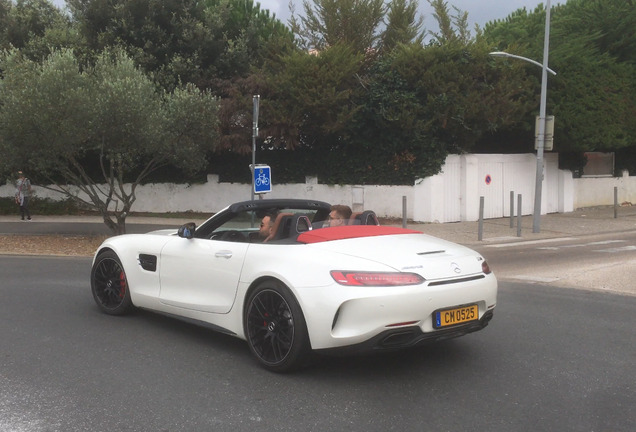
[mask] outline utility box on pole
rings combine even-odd
[[[554,116],[546,116],[545,134],[544,141],[544,151],[553,151],[554,120]],[[535,150],[539,149],[538,148],[539,135],[540,125],[540,117],[537,115],[535,123]]]

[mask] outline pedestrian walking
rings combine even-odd
[[[18,179],[16,182],[16,191],[15,196],[16,204],[18,204],[20,209],[21,218],[24,222],[26,216],[27,222],[32,220],[28,206],[29,206],[29,201],[31,194],[31,183],[29,179],[25,177],[23,171],[18,171]]]

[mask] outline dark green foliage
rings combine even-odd
[[[339,44],[349,45],[355,53],[364,53],[371,49],[375,49],[379,37],[378,28],[382,21],[385,9],[383,0],[314,0],[313,5],[308,1],[303,1],[304,15],[297,18],[293,16],[291,21],[292,29],[299,39],[299,43],[306,49],[313,49],[321,51]]]
[[[364,74],[365,60],[363,54],[356,54],[352,48],[344,44],[339,44],[316,55],[312,55],[299,51],[295,51],[266,63],[264,70],[261,94],[263,100],[262,117],[262,128],[270,146],[292,149],[298,147],[312,148],[325,152],[340,149],[339,143],[347,132],[350,123],[359,108],[355,102],[364,89],[359,78]]]
[[[590,37],[593,46],[601,53],[605,53],[616,59],[620,63],[625,62],[634,65],[636,64],[636,18],[636,5],[633,0],[569,0],[563,7],[563,15],[567,15],[567,22],[564,18],[565,23],[570,24],[573,30],[580,34],[581,25],[588,27],[587,33]],[[570,28],[565,28],[569,32]]]
[[[534,94],[521,67],[500,67],[487,55],[490,47],[482,43],[466,43],[467,31],[462,16],[450,18],[446,9],[440,5],[437,16],[449,19],[444,38],[427,47],[417,44],[396,43],[393,49],[380,54],[364,52],[354,43],[325,44],[321,50],[312,54],[297,50],[271,59],[255,73],[258,90],[262,98],[260,126],[265,142],[258,158],[259,163],[278,164],[277,171],[284,181],[303,181],[305,175],[316,175],[324,183],[391,184],[411,184],[418,178],[438,174],[447,154],[471,151],[483,135],[518,123],[519,115],[525,113],[534,101]],[[235,125],[242,125],[242,147],[230,147],[249,154],[250,113],[245,109],[245,117],[236,117]],[[414,14],[405,10],[406,2],[391,3],[397,12],[401,4],[402,17],[412,24]],[[335,6],[330,2],[321,2],[321,20],[330,22],[331,13],[323,8]],[[318,21],[313,22],[326,39],[335,28],[320,27]],[[376,29],[366,27],[362,33],[371,34]],[[243,91],[242,96],[246,101],[248,93]],[[344,9],[348,3],[337,5]]]
[[[53,49],[61,47],[74,40],[71,24],[67,17],[48,0],[19,0],[15,1],[5,0],[0,0],[0,49],[4,50],[14,48],[19,48],[24,56],[37,61],[41,60],[51,53]]]
[[[583,173],[583,169],[587,162],[587,158],[583,152],[559,152],[559,169],[569,170],[572,171],[575,177],[580,177]]]
[[[257,163],[271,165],[273,184],[304,183],[307,176],[317,176],[320,184],[360,184],[413,185],[414,179],[412,157],[409,155],[387,159],[383,151],[367,152],[362,148],[350,147],[340,152],[325,152],[313,149],[299,148],[293,150],[279,149],[271,150],[260,147],[257,152]],[[223,182],[251,183],[251,174],[249,168],[251,161],[251,154],[228,153],[214,154],[210,161],[210,173],[219,174],[219,180]],[[434,166],[432,157],[429,162]]]
[[[416,178],[439,173],[446,155],[448,143],[440,139],[433,130],[436,126],[422,101],[426,101],[428,97],[427,89],[417,85],[422,83],[414,76],[429,68],[417,57],[418,45],[400,48],[394,55],[377,62],[367,76],[366,92],[360,102],[360,111],[351,125],[350,145],[348,149],[354,154],[364,155],[366,162],[358,167],[357,177],[364,177],[367,183],[376,183],[375,179],[389,180],[389,184],[412,184]],[[414,62],[407,64],[401,61],[410,57]]]
[[[454,16],[451,12],[447,1],[443,0],[428,0],[434,10],[433,15],[438,24],[439,32],[429,31],[429,35],[432,36],[431,44],[440,45],[460,43],[461,44],[471,44],[470,32],[468,28],[468,14],[453,6]]]
[[[285,39],[291,41],[293,36],[284,25],[264,11],[251,0],[209,0],[205,1],[185,0],[68,0],[67,2],[75,20],[91,51],[96,53],[119,44],[138,65],[166,89],[171,91],[179,82],[196,84],[199,88],[208,88],[223,92],[224,81],[247,75],[251,66],[260,64],[266,51],[264,47],[272,41],[283,44]]]
[[[423,43],[423,17],[417,17],[418,0],[393,0],[388,4],[386,28],[382,34],[381,43],[381,50],[384,52],[389,52],[400,44],[407,44],[415,42],[420,44]]]
[[[630,175],[636,175],[636,146],[628,146],[630,147],[621,148],[615,152],[615,176],[622,176],[623,169],[629,171]]]
[[[555,115],[555,150],[564,153],[581,153],[587,151],[613,151],[636,145],[636,34],[636,6],[633,1],[615,0],[571,0],[552,8],[549,66],[559,74],[555,77],[549,74],[547,93],[547,113]],[[519,10],[506,19],[488,24],[482,36],[499,50],[505,50],[514,54],[541,61],[543,56],[543,40],[545,21],[545,11],[541,5],[534,11]],[[534,94],[540,95],[540,69],[523,61],[498,59],[502,63],[524,63],[527,75],[531,79]],[[539,105],[537,100],[536,105],[520,118],[528,124],[523,130],[534,131],[534,118],[538,113]]]

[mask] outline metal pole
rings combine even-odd
[[[513,228],[514,226],[514,191],[510,191],[510,228]]]
[[[614,216],[615,220],[617,218],[618,208],[618,192],[617,187],[614,187]]]
[[[483,224],[484,204],[484,198],[482,195],[480,198],[479,216],[478,233],[478,241],[482,241],[483,237]]]
[[[405,228],[407,227],[407,200],[406,196],[403,196],[402,199],[402,212],[403,216],[402,221],[402,227]]]
[[[252,175],[251,186],[251,199],[253,202],[255,193],[254,190],[255,187],[254,182],[255,181],[254,176],[256,161],[256,141],[258,134],[258,123],[259,107],[260,95],[253,95],[253,123],[252,146],[252,158],[251,171]]]
[[[522,196],[520,193],[518,196],[517,218],[517,237],[521,237],[522,225]]]
[[[551,9],[550,0],[546,0],[546,14],[543,55],[541,88],[539,133],[537,147],[537,158],[535,190],[533,220],[533,233],[540,233],[540,227],[541,207],[542,199],[542,188],[544,165],[544,147],[545,141],[546,119],[547,80],[547,75],[549,51],[550,19]]]

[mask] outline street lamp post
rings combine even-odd
[[[252,145],[252,163],[250,167],[252,175],[251,200],[253,201],[255,195],[254,188],[254,184],[255,180],[254,175],[256,164],[256,157],[255,159],[256,151],[256,142],[258,135],[258,123],[259,109],[260,95],[253,95],[253,122]]]
[[[543,56],[543,61],[541,64],[533,60],[519,56],[502,52],[493,52],[489,54],[493,56],[508,57],[523,60],[542,67],[541,93],[540,100],[539,127],[537,145],[537,154],[536,175],[534,204],[533,223],[533,233],[540,233],[540,223],[542,196],[542,188],[544,165],[543,161],[544,157],[546,122],[547,77],[548,71],[554,75],[557,73],[548,68],[550,21],[550,13],[551,11],[550,0],[546,0],[546,15],[544,41]]]

